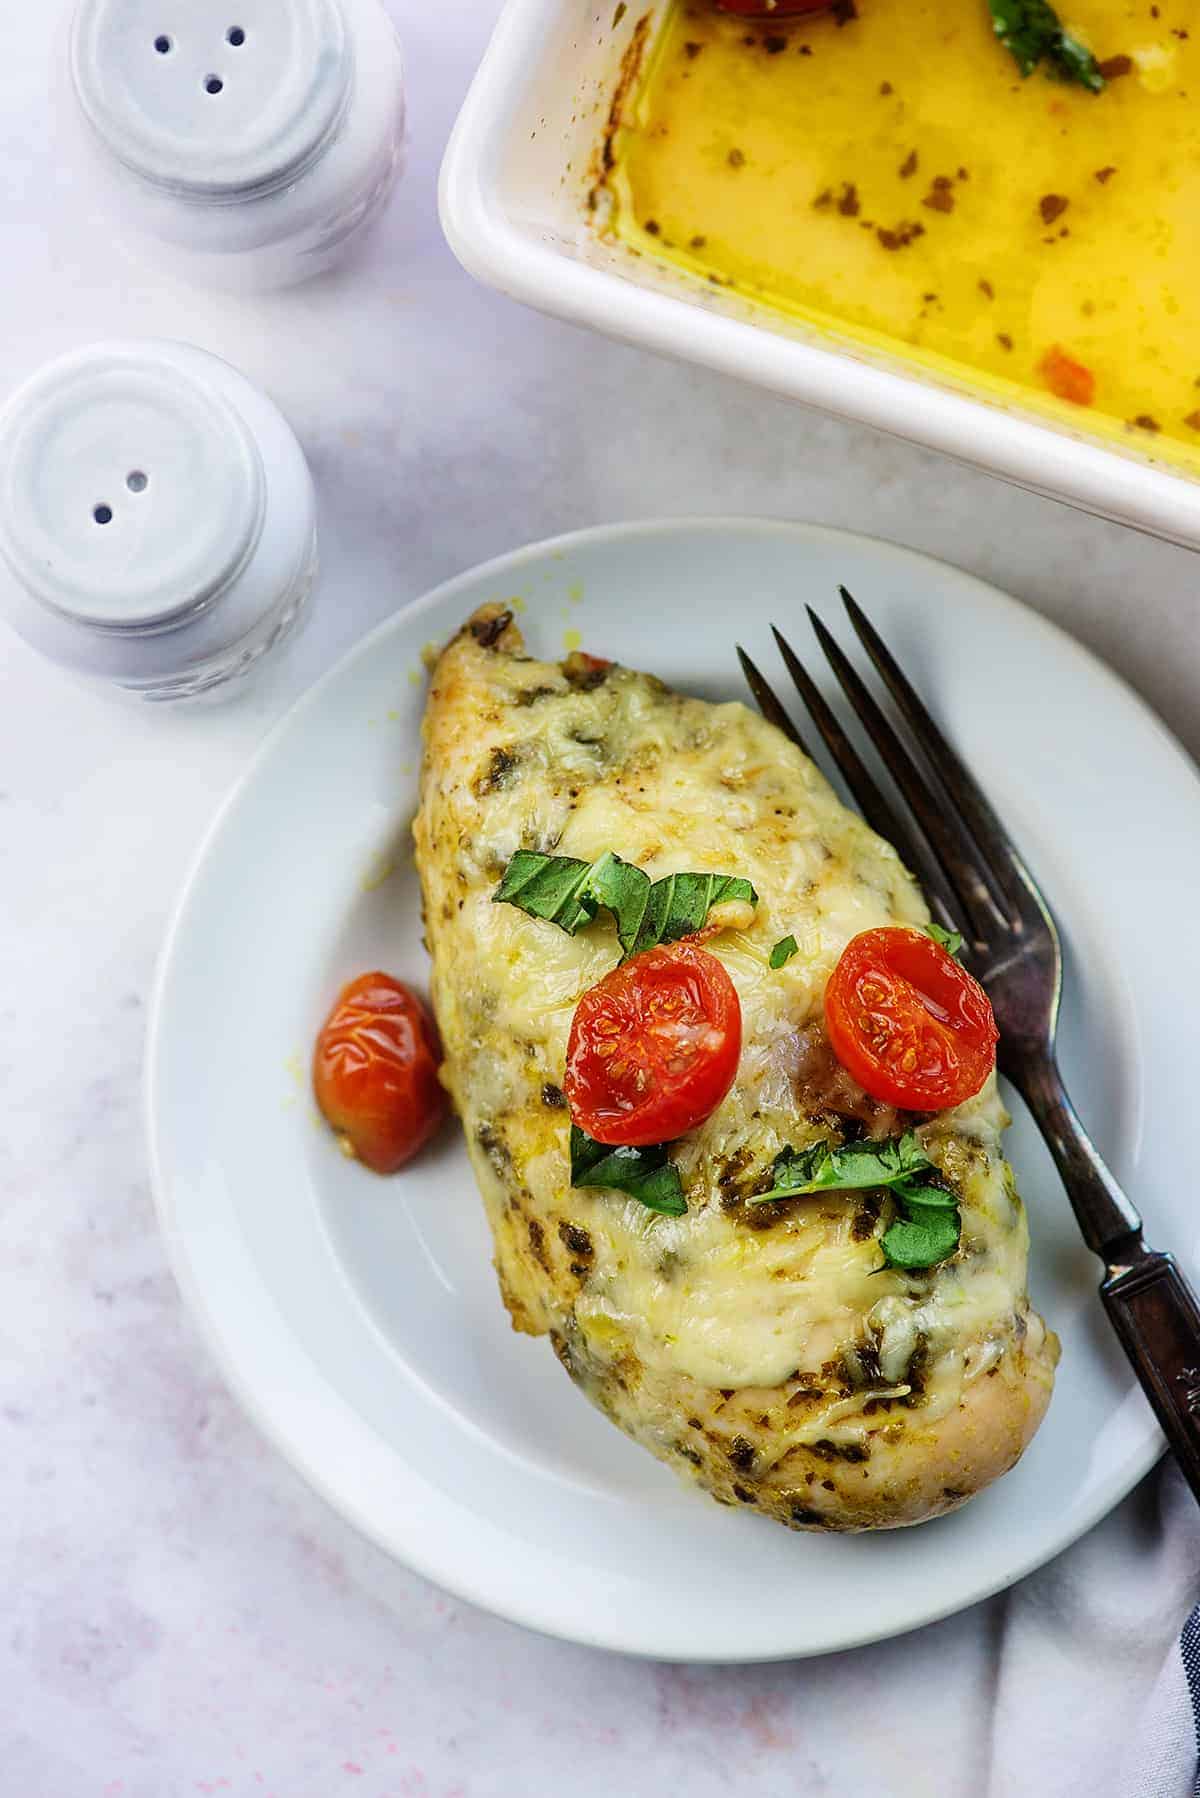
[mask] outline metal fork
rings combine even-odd
[[[878,785],[795,652],[777,629],[773,630],[784,664],[833,760],[866,818],[921,880],[932,910],[944,927],[964,934],[964,960],[990,995],[1000,1033],[998,1066],[1024,1098],[1057,1165],[1084,1239],[1103,1264],[1101,1300],[1195,1496],[1200,1500],[1200,1304],[1171,1255],[1146,1248],[1141,1218],[1105,1164],[1074,1110],[1057,1066],[1056,1035],[1062,980],[1060,935],[1043,896],[984,793],[942,733],[873,626],[843,586],[841,595],[851,624],[920,754],[914,757],[828,629],[809,607],[812,629],[845,696],[894,780],[912,819],[902,817]],[[738,656],[754,697],[765,715],[808,753],[794,723],[759,670],[739,645]]]

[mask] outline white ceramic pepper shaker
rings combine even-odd
[[[70,69],[83,123],[79,137],[98,205],[128,231],[136,246],[165,260],[186,278],[226,288],[279,286],[305,279],[331,266],[383,208],[402,163],[404,101],[400,45],[379,0],[80,0],[71,33]]]
[[[0,411],[0,615],[37,649],[66,668],[151,701],[186,699],[212,692],[248,672],[289,633],[301,615],[316,574],[315,498],[306,460],[289,425],[275,405],[225,362],[191,346],[155,340],[101,342],[49,364],[25,383]]]

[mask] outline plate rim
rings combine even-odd
[[[208,862],[229,821],[278,744],[358,661],[371,655],[379,644],[455,594],[533,563],[585,547],[685,531],[715,534],[734,532],[869,546],[920,567],[952,572],[956,580],[979,590],[990,604],[1021,613],[1024,625],[1066,645],[1100,681],[1118,689],[1193,781],[1200,784],[1200,770],[1178,738],[1125,678],[1069,632],[1024,601],[957,565],[877,535],[805,521],[739,514],[676,515],[594,525],[524,544],[462,571],[400,606],[345,649],[283,712],[258,743],[203,830],[172,905],[151,983],[143,1063],[142,1106],[152,1196],[171,1272],[208,1353],[245,1414],[279,1455],[332,1510],[385,1555],[456,1598],[551,1638],[638,1659],[693,1664],[768,1664],[840,1652],[891,1639],[938,1622],[1008,1589],[1065,1552],[1100,1522],[1154,1467],[1167,1446],[1159,1432],[1092,1499],[1068,1539],[1023,1556],[995,1578],[983,1578],[972,1591],[929,1606],[904,1623],[845,1629],[820,1644],[750,1651],[736,1646],[691,1646],[687,1653],[652,1646],[653,1628],[632,1644],[617,1630],[588,1625],[586,1617],[568,1624],[531,1598],[527,1603],[486,1594],[468,1577],[459,1577],[452,1557],[429,1552],[421,1540],[397,1543],[326,1475],[319,1452],[305,1448],[260,1399],[225,1334],[193,1267],[178,1220],[158,1100],[171,984],[187,926]]]

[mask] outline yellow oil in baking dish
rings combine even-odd
[[[1200,470],[1200,9],[1184,0],[1115,4],[1110,0],[1070,0],[1059,16],[1113,72],[1100,95],[1034,73],[1025,80],[993,34],[986,0],[858,0],[859,16],[839,21],[828,13],[766,27],[718,14],[703,0],[682,0],[669,10],[613,144],[614,229],[630,246],[872,346],[903,347],[907,358],[1067,420]],[[1052,389],[1082,390],[1087,406],[1056,397]]]

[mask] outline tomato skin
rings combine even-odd
[[[352,1155],[377,1174],[392,1174],[409,1161],[438,1129],[447,1109],[447,1096],[438,1079],[440,1052],[435,1026],[421,999],[408,987],[385,973],[373,972],[357,978],[344,988],[318,1036],[313,1065],[314,1093],[321,1112]]]
[[[722,964],[707,951],[689,940],[652,948],[622,964],[582,995],[571,1023],[564,1088],[574,1121],[598,1142],[639,1146],[667,1142],[698,1126],[717,1108],[733,1084],[741,1048],[742,1020],[737,991]]]
[[[961,1104],[979,1091],[993,1068],[998,1037],[991,1005],[984,990],[948,952],[919,929],[886,926],[863,932],[848,943],[825,989],[825,1016],[830,1042],[839,1061],[871,1097],[906,1110],[941,1111]]]
[[[1067,353],[1060,345],[1053,345],[1044,355],[1039,366],[1050,390],[1057,397],[1079,406],[1091,406],[1094,400],[1096,380],[1092,371]]]
[[[779,0],[773,5],[770,0],[716,0],[717,9],[740,16],[769,20],[786,18],[827,9],[832,0]]]

